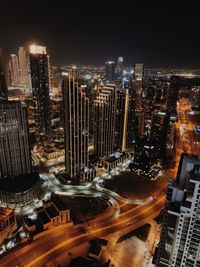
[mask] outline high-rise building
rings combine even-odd
[[[168,86],[167,94],[166,105],[167,110],[170,110],[172,114],[176,114],[176,108],[177,102],[178,92],[180,85],[180,77],[178,76],[172,76],[170,80],[170,82]]]
[[[8,75],[9,85],[15,87],[21,86],[20,85],[20,74],[19,63],[17,55],[13,54],[11,54],[10,57],[10,59],[8,63]]]
[[[26,50],[25,51],[24,47],[19,47],[18,54],[19,63],[20,75],[20,86],[22,86],[24,88],[29,88],[30,86],[30,82],[28,66],[28,60]]]
[[[133,86],[134,90],[135,88],[136,102],[136,111],[141,109],[142,107],[142,86],[143,72],[143,68],[144,68],[143,64],[135,64],[134,69]]]
[[[89,99],[86,95],[83,87],[78,84],[72,76],[72,72],[67,72],[65,77],[63,75],[63,87],[64,109],[64,118],[65,140],[65,166],[66,174],[72,179],[77,179],[80,181],[85,181],[91,178],[89,170],[89,157],[88,153],[89,135]]]
[[[117,67],[116,66],[117,77],[118,79],[122,79],[123,75],[123,58],[121,55],[119,58],[118,56]]]
[[[136,65],[135,63],[134,70],[134,80],[138,81],[142,81],[143,76],[144,66],[143,64],[137,63]]]
[[[106,73],[105,77],[107,82],[113,82],[115,79],[115,69],[116,65],[115,61],[107,61],[105,62],[106,68]]]
[[[8,81],[8,85],[12,87],[19,87],[29,89],[30,87],[29,69],[28,64],[28,60],[26,52],[27,51],[23,48],[25,47],[19,47],[18,54],[19,55],[13,54],[10,55],[10,59],[8,63],[7,71]]]
[[[32,169],[31,164],[31,157],[28,136],[28,128],[27,115],[26,108],[18,101],[8,101],[0,103],[0,178],[8,177],[12,177],[22,175],[30,174]]]
[[[167,141],[168,132],[170,115],[168,111],[154,111],[152,115],[151,125],[150,138],[151,142],[154,143],[158,153],[158,157],[164,159],[166,155]]]
[[[134,125],[133,121],[134,113],[134,104],[132,90],[129,88],[125,89],[118,89],[116,90],[117,98],[116,115],[115,136],[115,146],[117,150],[124,151],[133,147],[134,131]]]
[[[190,103],[193,110],[198,110],[199,112],[200,108],[200,86],[194,86],[196,87],[192,87],[190,97]]]
[[[111,84],[110,85],[106,84],[108,85],[100,87],[96,90],[98,90],[96,97],[94,101],[94,117],[95,115],[94,124],[94,153],[97,159],[100,159],[104,157],[109,156],[114,152],[115,135],[116,103],[116,86]]]
[[[155,257],[158,267],[196,267],[200,266],[200,189],[200,155],[197,157],[183,154],[180,163],[176,181],[170,180],[167,191],[166,208],[162,227],[160,243]]]
[[[79,81],[81,76],[80,75],[80,69],[76,66],[72,66],[70,72],[71,70],[71,74],[75,81]]]
[[[34,45],[30,45],[30,53],[29,57],[30,65],[31,78],[32,90],[34,109],[34,116],[36,127],[36,136],[38,140],[46,139],[50,136],[51,132],[51,118],[50,101],[49,90],[50,86],[49,61],[49,57],[46,51],[46,47],[42,46]]]
[[[139,109],[141,110],[137,110],[135,113],[135,117],[137,118],[136,129],[137,127],[137,136],[141,138],[143,138],[144,134],[145,118],[145,113],[143,109]]]
[[[7,98],[7,87],[5,75],[4,65],[2,55],[2,50],[0,47],[0,101],[2,100],[6,100]]]

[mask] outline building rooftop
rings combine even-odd
[[[59,197],[58,195],[54,195],[53,197],[52,195],[52,200],[55,205],[59,211],[62,211],[70,209],[67,207],[66,206]]]
[[[53,218],[59,215],[58,211],[57,211],[53,205],[50,206],[45,208],[46,211],[50,218]]]
[[[46,212],[43,208],[38,208],[37,211],[38,217],[42,224],[46,224],[46,223],[50,222],[50,220]]]
[[[91,246],[89,253],[90,253],[97,256],[100,254],[101,250],[101,245],[97,242],[93,242],[93,244]]]

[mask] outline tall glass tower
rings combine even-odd
[[[31,45],[30,48],[30,53],[29,57],[30,65],[31,79],[34,108],[34,116],[36,127],[36,136],[38,141],[45,140],[50,136],[51,130],[51,126],[50,103],[49,91],[50,83],[49,57],[47,54],[45,46]]]

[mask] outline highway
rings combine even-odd
[[[188,137],[187,132],[180,134],[180,126],[188,123],[186,116],[182,115],[186,113],[186,109],[183,102],[181,102],[178,108],[179,120],[176,125],[177,131],[179,133],[179,137],[176,142],[176,166],[173,168],[164,170],[155,182],[154,190],[143,200],[133,200],[124,198],[114,192],[100,187],[98,181],[112,174],[104,174],[94,179],[93,183],[83,186],[61,185],[55,178],[53,174],[48,175],[44,174],[42,175],[51,190],[63,195],[72,195],[80,193],[90,196],[108,196],[113,206],[110,212],[105,212],[99,216],[94,220],[89,221],[86,227],[87,232],[83,234],[77,226],[62,225],[46,231],[39,235],[30,243],[23,247],[16,250],[12,251],[7,255],[0,259],[0,266],[4,267],[29,266],[39,267],[44,265],[63,253],[67,253],[71,248],[87,242],[94,236],[107,237],[111,235],[115,236],[117,242],[117,238],[122,235],[143,225],[156,217],[164,207],[165,203],[165,194],[169,178],[175,177],[180,156],[184,150],[188,151],[190,147],[187,143]],[[128,161],[126,166],[121,166],[124,170],[128,165]]]

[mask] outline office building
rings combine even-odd
[[[193,110],[198,110],[199,112],[200,108],[200,86],[194,86],[196,87],[192,87],[189,100],[190,102],[190,104]]]
[[[28,128],[27,115],[26,108],[18,101],[11,101],[5,102],[0,103],[0,164],[0,178],[7,177],[12,177],[20,175],[25,175],[31,172],[32,168],[31,167],[31,157],[28,136]]]
[[[116,86],[111,84],[107,84],[106,86],[101,86],[97,89],[97,93],[96,98],[94,101],[94,117],[95,115],[94,122],[94,153],[97,159],[101,159],[101,158],[110,156],[114,152],[115,134],[116,107]]]
[[[74,79],[74,80],[78,82],[80,79],[81,78],[80,73],[80,69],[76,66],[72,66],[70,72],[71,70],[71,75]]]
[[[176,115],[176,109],[178,94],[179,89],[180,85],[180,77],[178,76],[172,76],[168,85],[167,94],[166,105],[167,111],[168,109],[171,113],[172,114]]]
[[[116,65],[115,61],[106,61],[105,63],[106,67],[106,71],[105,78],[107,82],[113,82],[115,79],[115,69]]]
[[[40,195],[41,189],[41,181],[37,172],[32,172],[31,155],[29,144],[28,135],[28,128],[27,115],[26,108],[22,105],[20,101],[5,101],[0,104],[0,204],[4,206],[8,206],[14,208],[21,207],[30,204]]]
[[[139,109],[141,110],[136,110],[135,114],[136,124],[135,123],[136,127],[135,129],[136,135],[137,136],[140,138],[143,138],[144,134],[145,118],[145,113],[143,109]]]
[[[123,75],[123,57],[122,56],[118,57],[118,58],[116,70],[117,75],[117,79],[122,79]]]
[[[77,179],[80,181],[85,181],[91,178],[90,176],[89,167],[88,149],[89,139],[89,99],[84,92],[84,88],[77,83],[72,76],[71,72],[66,73],[67,76],[63,76],[63,87],[64,109],[64,118],[65,140],[65,170],[67,175],[72,179]]]
[[[158,158],[164,159],[166,156],[167,141],[169,125],[170,117],[170,115],[168,111],[155,111],[152,113],[151,126],[150,137],[150,141],[154,144],[157,149],[157,152]]]
[[[29,88],[30,86],[29,68],[28,63],[28,59],[26,51],[24,47],[19,47],[18,54],[18,58],[20,74],[20,86],[23,88]]]
[[[34,45],[30,45],[30,52],[29,56],[30,66],[31,79],[32,91],[34,111],[34,117],[36,129],[36,136],[38,141],[47,140],[51,135],[51,116],[50,101],[49,90],[50,86],[49,63],[49,57],[46,51],[46,47],[42,46]]]
[[[135,88],[136,102],[136,111],[141,109],[142,107],[142,87],[143,71],[143,64],[135,64],[134,68],[133,85],[134,90]]]
[[[17,224],[16,220],[15,211],[9,208],[1,207],[0,208],[0,245],[12,234],[14,233],[17,228]]]
[[[167,191],[166,208],[163,222],[160,242],[158,247],[156,259],[158,267],[196,267],[200,266],[200,224],[200,156],[190,156],[183,154],[181,158],[176,180],[170,180]]]
[[[2,50],[0,47],[0,101],[2,100],[6,100],[7,98],[7,87],[5,74],[4,65],[2,54]]]
[[[19,55],[13,54],[11,54],[9,59],[7,68],[8,84],[11,87],[15,87],[26,88],[29,92],[30,88],[30,84],[29,71],[28,60],[26,52],[27,51],[23,48],[25,47],[19,47],[18,54]]]
[[[117,89],[116,91],[117,99],[116,116],[115,137],[115,148],[120,151],[125,151],[132,148],[133,147],[134,131],[134,125],[133,121],[134,113],[134,98],[132,90],[129,88],[125,89]]]
[[[12,55],[11,53],[10,58],[8,65],[8,76],[9,86],[18,87],[20,86],[20,72],[18,59],[17,55],[13,54]]]

